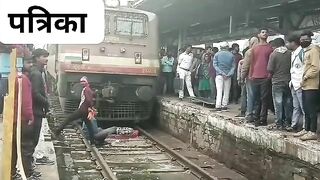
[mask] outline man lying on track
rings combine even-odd
[[[94,134],[94,138],[97,146],[98,144],[99,146],[105,144],[105,139],[109,138],[116,139],[125,139],[134,138],[138,137],[139,133],[138,131],[133,129],[134,128],[126,127],[118,127],[114,126],[109,128],[103,129],[99,127],[98,128],[97,121],[94,117],[91,121]]]

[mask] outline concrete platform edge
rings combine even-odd
[[[281,153],[295,157],[301,160],[309,163],[313,165],[316,165],[320,163],[320,146],[319,142],[311,141],[313,142],[304,142],[296,138],[291,137],[287,136],[280,132],[276,132],[268,130],[264,127],[259,127],[257,128],[244,123],[235,123],[233,122],[235,118],[229,116],[222,113],[210,112],[209,108],[204,108],[195,104],[171,98],[160,98],[161,108],[166,111],[175,114],[182,115],[180,114],[188,115],[197,120],[196,124],[197,123],[204,124],[208,124],[213,127],[217,129],[228,133],[237,138],[245,140],[249,142],[260,146],[260,147],[269,149],[278,153]]]

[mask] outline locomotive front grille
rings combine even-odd
[[[146,102],[121,102],[111,103],[103,102],[99,102],[97,119],[100,120],[130,120],[128,121],[135,120],[146,120],[150,118],[151,113],[152,109],[151,102],[150,103]],[[78,107],[79,103],[79,101],[74,101],[68,100],[70,101],[66,101],[65,108],[65,112],[69,114],[70,113],[74,112]]]
[[[149,103],[135,102],[117,102],[119,103],[105,104],[101,104],[99,105],[99,109],[98,118],[109,120],[144,120],[148,119],[151,113],[151,107]]]

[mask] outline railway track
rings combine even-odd
[[[64,138],[63,142],[54,142],[57,154],[61,155],[58,161],[60,167],[59,170],[61,180],[77,179],[84,180],[88,179],[93,180],[105,179],[112,180],[193,180],[200,179],[204,180],[219,179],[212,176],[207,172],[158,140],[146,131],[139,127],[136,127],[140,134],[137,138],[125,139],[106,138],[107,144],[100,147],[91,146],[84,136],[86,136],[80,125],[76,125],[76,129],[70,128],[65,129],[63,133]],[[55,97],[51,98],[55,119],[51,125],[58,123],[66,117],[62,112],[58,101]]]

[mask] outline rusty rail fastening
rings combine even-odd
[[[158,146],[162,148],[168,153],[172,156],[176,158],[182,163],[186,166],[193,171],[197,173],[197,175],[198,175],[202,176],[198,178],[203,179],[212,180],[216,180],[220,179],[211,175],[206,171],[202,168],[191,161],[182,155],[173,150],[167,145],[153,137],[152,135],[141,128],[140,127],[136,127],[136,129],[140,131],[140,133],[147,137],[149,139],[155,142]]]
[[[90,144],[86,138],[85,139],[85,135],[80,125],[76,125],[77,128],[81,134],[83,138],[82,139],[88,150],[89,148],[91,156],[95,158],[96,163],[100,166],[101,170],[101,173],[106,180],[118,180],[116,176],[113,173],[111,169],[105,161],[101,154],[100,154],[98,149],[94,146],[90,145]]]

